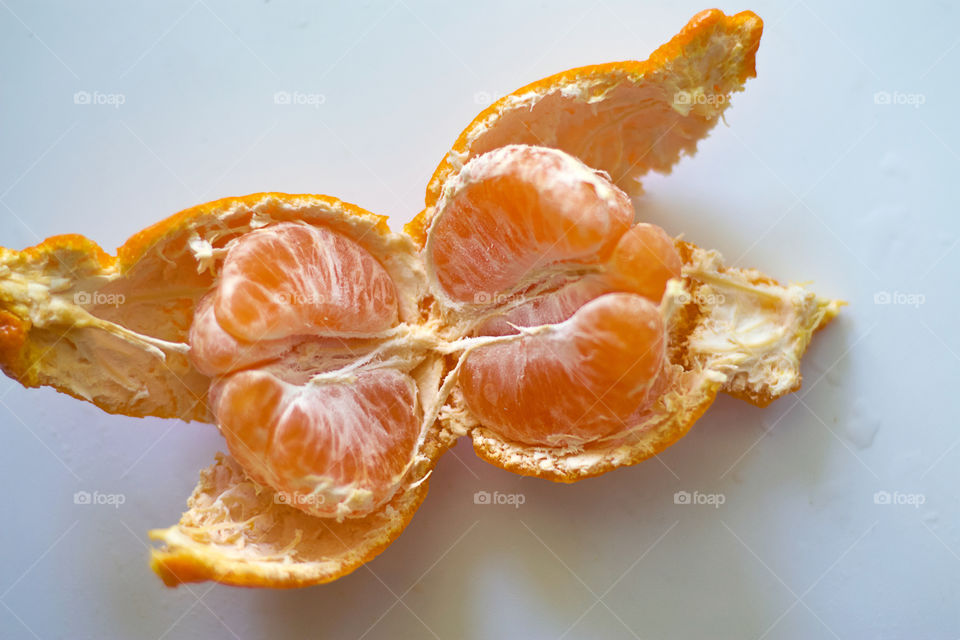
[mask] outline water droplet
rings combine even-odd
[[[842,387],[846,381],[847,377],[847,372],[845,367],[840,362],[836,365],[829,369],[825,375],[825,379],[831,386],[838,387]]]
[[[908,176],[907,166],[898,154],[889,150],[882,157],[880,161],[880,168],[884,175],[891,177],[902,177],[904,178]]]
[[[857,400],[854,405],[852,414],[845,424],[843,430],[844,435],[853,445],[862,450],[871,447],[882,422],[862,400]]]

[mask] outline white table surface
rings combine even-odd
[[[481,463],[464,441],[439,463],[429,497],[406,532],[380,558],[332,585],[287,592],[245,590],[205,584],[168,591],[148,568],[146,530],[176,522],[198,475],[224,444],[211,426],[113,416],[50,390],[25,390],[4,377],[0,382],[2,525],[0,529],[0,636],[7,638],[762,638],[956,638],[960,633],[958,366],[958,169],[957,7],[946,3],[874,3],[869,11],[818,0],[751,5],[766,22],[754,79],[734,99],[725,121],[669,177],[651,176],[638,206],[646,219],[786,281],[809,281],[816,292],[851,302],[834,325],[817,336],[804,362],[805,389],[762,410],[723,396],[685,439],[657,459],[569,487],[519,477]],[[328,193],[393,217],[396,229],[421,208],[425,183],[448,147],[485,101],[545,75],[584,64],[645,57],[704,6],[688,2],[555,1],[462,3],[397,0],[334,3],[179,0],[154,4],[0,0],[0,244],[18,249],[57,233],[82,232],[111,250],[141,228],[194,203],[261,190]],[[73,494],[82,490],[125,495],[121,507],[74,505]],[[523,494],[521,507],[474,505],[477,490]],[[720,508],[674,504],[677,490],[724,495]],[[277,91],[299,92],[309,104],[275,105]],[[879,491],[920,504],[875,504]],[[75,104],[76,92],[88,92],[92,104]],[[891,104],[877,104],[876,92],[889,92]],[[892,304],[874,302],[885,291]]]

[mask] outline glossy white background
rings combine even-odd
[[[817,336],[804,362],[805,389],[762,410],[721,397],[688,437],[655,460],[570,487],[521,478],[483,464],[463,442],[439,463],[428,499],[403,536],[377,560],[332,585],[290,592],[253,591],[203,584],[167,591],[148,568],[146,530],[175,523],[197,476],[224,444],[211,426],[117,417],[49,390],[28,390],[0,379],[0,475],[4,524],[0,529],[0,636],[7,638],[696,638],[956,638],[960,633],[957,391],[960,345],[957,330],[958,223],[957,8],[947,3],[876,3],[867,11],[814,0],[750,5],[766,22],[754,78],[695,157],[682,160],[671,176],[651,176],[637,205],[644,218],[784,280],[809,281],[816,292],[850,301],[837,323]],[[160,3],[0,1],[0,245],[19,249],[57,233],[82,232],[111,250],[132,233],[187,206],[222,196],[265,190],[329,193],[392,217],[396,229],[420,209],[427,178],[459,132],[490,98],[570,66],[648,56],[704,4],[603,0],[459,3],[398,0],[335,3],[178,0]],[[522,507],[474,505],[477,490],[523,494]],[[121,507],[74,505],[79,490],[124,494]],[[720,508],[674,504],[677,490],[724,495]],[[97,96],[121,95],[124,104],[75,104],[75,93]],[[277,91],[312,95],[314,104],[276,105]],[[923,505],[874,504],[880,490]],[[876,92],[889,92],[892,104],[877,104]],[[885,292],[895,303],[874,303]]]

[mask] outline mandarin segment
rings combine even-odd
[[[633,219],[633,206],[626,194],[571,156],[551,149],[514,145],[492,151],[466,166],[449,194],[430,232],[427,252],[428,268],[433,268],[444,292],[456,301],[477,302],[518,285],[532,274],[559,262],[593,261],[597,256],[606,257]]]
[[[216,292],[211,292],[198,303],[188,337],[191,348],[190,357],[192,364],[202,373],[209,376],[220,375],[274,359],[283,352],[290,350],[297,341],[296,337],[252,342],[239,340],[224,330],[217,321],[214,306],[216,299]]]
[[[648,300],[635,294],[607,294],[586,304],[566,322],[545,332],[523,336],[519,341],[478,347],[467,355],[460,378],[463,395],[470,410],[482,423],[505,438],[523,443],[565,446],[582,444],[625,429],[625,420],[642,406],[653,382],[661,369],[664,357],[664,326],[659,310]]]
[[[599,274],[591,274],[576,281],[565,283],[543,295],[523,300],[513,306],[510,306],[482,322],[475,332],[480,335],[495,336],[519,333],[519,327],[532,327],[542,325],[559,323],[567,319],[587,302],[601,295],[612,291],[609,279]]]
[[[618,287],[637,293],[657,302],[662,298],[668,282],[671,278],[679,279],[681,275],[682,262],[672,240],[661,227],[649,224],[641,223],[634,226],[621,237],[610,260],[609,271],[611,279]]]
[[[231,452],[254,479],[277,490],[292,506],[317,516],[365,516],[392,496],[399,487],[399,481],[411,461],[420,431],[415,385],[410,377],[397,371],[384,369],[359,373],[353,381],[292,385],[265,371],[244,371],[228,377],[217,394],[216,416]]]
[[[682,262],[672,240],[659,226],[641,223],[633,226],[619,240],[613,254],[600,273],[591,273],[572,281],[563,280],[555,287],[546,286],[548,292],[520,301],[508,300],[511,304],[482,323],[475,333],[483,335],[505,335],[518,332],[517,328],[557,323],[567,319],[586,302],[605,293],[618,292],[630,292],[642,295],[655,302],[660,302],[670,278],[680,279]]]
[[[389,328],[397,321],[397,297],[394,284],[385,270],[367,251],[351,240],[326,228],[293,223],[281,223],[248,233],[230,249],[226,257],[215,303],[216,317],[221,326],[236,338],[248,341],[268,340],[303,334],[337,333],[374,333]]]

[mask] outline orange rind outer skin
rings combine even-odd
[[[249,588],[295,589],[330,583],[353,572],[386,550],[408,525],[428,493],[428,481],[425,481],[416,492],[416,501],[403,511],[403,519],[392,533],[382,538],[348,563],[342,565],[334,572],[318,577],[300,577],[266,578],[263,571],[246,563],[234,563],[226,567],[223,561],[205,554],[182,549],[175,551],[152,550],[150,566],[167,587],[173,588],[185,584],[212,581],[229,586]],[[151,532],[151,538],[158,539],[157,532]]]
[[[349,214],[364,216],[375,216],[379,218],[378,229],[383,232],[389,232],[386,216],[374,214],[354,204],[342,201],[331,196],[315,194],[290,194],[278,192],[259,192],[238,197],[227,197],[192,207],[177,213],[134,234],[117,251],[117,258],[122,270],[134,264],[153,246],[159,241],[190,230],[192,221],[205,215],[221,212],[240,204],[252,206],[266,198],[274,198],[281,200],[308,197],[315,200],[320,204],[326,203],[329,207],[341,207]],[[291,215],[290,220],[298,219]]]
[[[496,121],[509,98],[531,93],[545,95],[586,78],[606,78],[611,86],[620,82],[636,82],[684,57],[687,49],[697,43],[698,39],[708,37],[716,30],[731,32],[748,29],[744,39],[744,61],[738,70],[737,79],[740,84],[756,76],[755,59],[763,29],[763,22],[753,11],[744,11],[728,17],[719,9],[709,9],[696,14],[679,33],[657,49],[645,61],[625,61],[591,65],[570,69],[528,84],[501,98],[479,113],[462,132],[433,174],[428,184],[425,199],[426,208],[403,228],[421,247],[425,241],[429,212],[438,202],[443,186],[455,171],[451,156],[468,154],[472,137],[476,131]]]
[[[168,587],[209,580],[238,587],[298,588],[328,583],[352,572],[384,551],[406,528],[427,495],[430,476],[439,459],[457,440],[447,432],[432,432],[422,448],[423,464],[415,466],[409,485],[379,510],[363,518],[339,522],[333,519],[315,517],[276,501],[273,492],[251,481],[236,461],[223,454],[217,454],[216,462],[203,472],[180,522],[170,528],[150,531],[150,537],[164,546],[151,549],[151,567]],[[224,495],[233,507],[224,507],[221,499]],[[260,523],[260,528],[249,526],[254,518]]]

